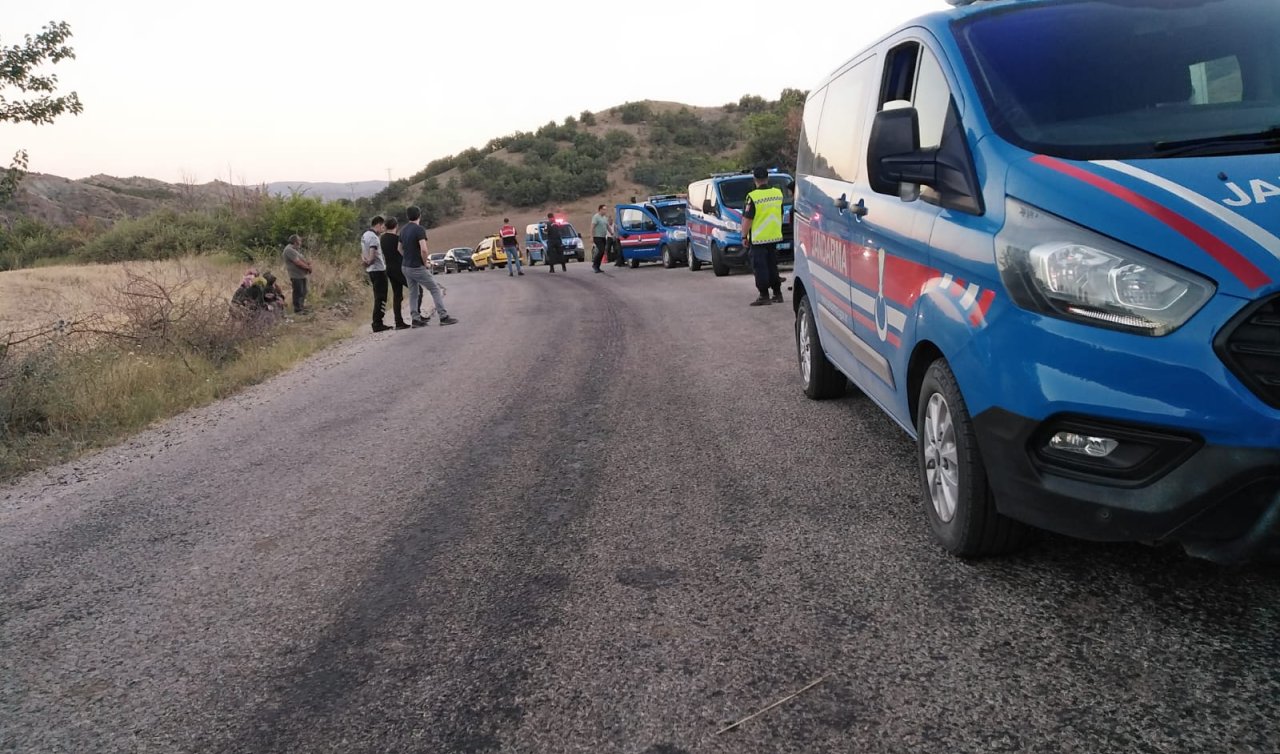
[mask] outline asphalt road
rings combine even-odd
[[[907,437],[864,397],[809,403],[797,386],[789,305],[750,309],[750,279],[651,267],[598,274],[574,263],[564,275],[537,268],[514,280],[499,271],[442,276],[458,326],[360,336],[235,399],[180,417],[117,448],[0,490],[0,750],[27,752],[904,752],[1263,752],[1280,750],[1280,569],[1227,569],[1142,545],[1091,545],[1048,536],[1014,559],[971,563],[948,557],[928,538]],[[722,735],[717,731],[821,679],[813,688]]]

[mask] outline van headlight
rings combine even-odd
[[[1014,199],[1007,199],[1006,227],[996,236],[996,260],[1004,283],[1015,303],[1023,308],[1074,321],[1151,336],[1163,336],[1183,325],[1211,298],[1217,288],[1212,281],[1169,262],[1106,237]]]

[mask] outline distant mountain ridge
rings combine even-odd
[[[342,199],[354,200],[372,196],[386,187],[389,182],[385,180],[370,180],[350,182],[323,182],[283,181],[266,183],[267,194],[278,195],[289,195],[295,193],[331,201]]]

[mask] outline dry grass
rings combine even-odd
[[[53,268],[0,273],[0,480],[71,458],[86,451],[108,446],[152,423],[218,399],[281,372],[307,356],[354,332],[351,298],[362,293],[358,271],[317,261],[310,301],[319,314],[268,322],[232,315],[228,301],[244,267],[200,257],[176,262]],[[5,349],[5,343],[19,340],[21,344]],[[52,326],[60,319],[69,326]]]

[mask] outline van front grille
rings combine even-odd
[[[1271,406],[1280,408],[1280,296],[1276,296],[1251,306],[1229,324],[1215,342],[1216,351],[1234,374],[1260,398]]]

